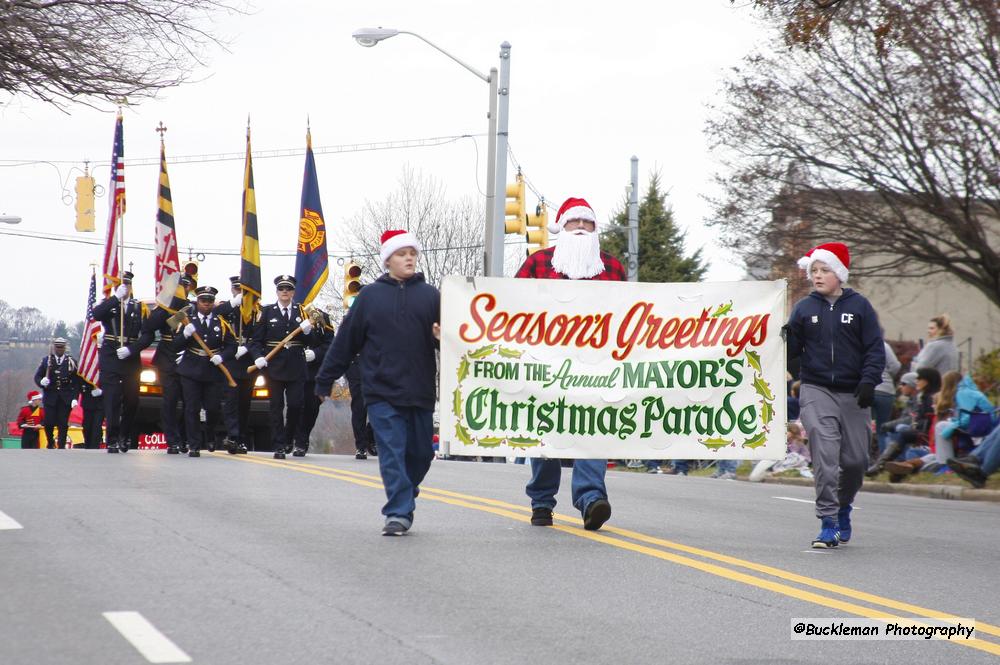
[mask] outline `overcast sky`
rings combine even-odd
[[[251,116],[254,151],[304,148],[306,117],[311,119],[314,147],[483,133],[487,131],[488,85],[415,38],[404,34],[370,48],[361,48],[350,36],[356,27],[385,26],[417,32],[483,72],[498,64],[499,43],[511,42],[510,148],[532,182],[554,207],[568,196],[584,196],[604,221],[622,200],[633,154],[638,155],[642,190],[652,169],[658,170],[690,250],[703,246],[711,280],[738,280],[743,272],[703,225],[709,209],[701,197],[712,192],[711,175],[718,167],[702,133],[709,104],[718,103],[722,77],[765,38],[746,8],[733,8],[729,0],[641,2],[508,2],[497,5],[498,16],[487,17],[484,4],[461,1],[398,0],[357,3],[258,0],[254,14],[224,17],[218,22],[230,50],[212,49],[191,82],[124,111],[127,191],[126,242],[152,245],[156,210],[157,166],[130,165],[128,160],[158,157],[158,122],[167,125],[166,145],[179,243],[186,248],[239,250],[243,160],[192,163],[170,162],[172,157],[243,152],[247,114]],[[97,200],[97,233],[75,233],[71,193],[84,162],[89,159],[99,186],[106,190],[115,111],[73,106],[60,110],[22,97],[0,101],[0,212],[24,218],[18,226],[0,225],[0,233],[53,234],[102,243],[107,217],[107,191]],[[396,187],[405,164],[442,181],[449,197],[480,196],[486,182],[486,139],[480,137],[432,147],[316,155],[326,223],[335,232],[369,200],[380,200]],[[77,321],[84,315],[91,262],[100,262],[100,246],[0,234],[0,297],[15,306],[35,305],[54,318]],[[261,249],[295,250],[304,157],[254,159]],[[238,273],[238,256],[208,256],[201,265],[201,283],[225,288],[228,275]],[[140,297],[152,297],[153,253],[128,249]],[[265,300],[270,300],[269,280],[276,274],[294,272],[294,257],[264,257]],[[9,160],[47,160],[56,163],[14,167]],[[335,237],[328,246],[332,255],[339,252]],[[341,276],[332,258],[331,278]]]

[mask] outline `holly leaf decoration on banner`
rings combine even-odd
[[[768,384],[759,375],[754,378],[753,385],[755,390],[760,396],[766,400],[772,401],[774,400],[774,396]]]
[[[710,449],[717,450],[732,445],[733,441],[718,437],[714,437],[706,439],[698,439],[699,443]]]
[[[477,443],[480,447],[489,448],[499,447],[504,441],[504,437],[488,437],[484,438],[480,438]]]
[[[717,309],[711,315],[712,319],[726,314],[732,312],[732,301],[730,301],[723,305],[719,305]]]
[[[774,409],[772,405],[769,401],[762,401],[761,418],[762,423],[766,426],[770,424],[773,419],[774,415]]]
[[[459,418],[461,417],[461,410],[462,400],[460,390],[456,388],[453,394],[453,412],[456,417]]]
[[[755,449],[766,444],[766,432],[761,432],[748,439],[746,439],[742,445],[743,448]]]
[[[508,437],[507,442],[510,447],[519,448],[524,448],[536,446],[541,444],[540,440],[523,437]]]
[[[467,357],[463,357],[460,363],[457,371],[458,381],[460,384],[468,375],[469,367],[469,363]]]
[[[473,441],[469,432],[461,423],[456,423],[456,436],[463,444],[468,445],[472,445]]]
[[[491,355],[495,352],[495,345],[490,344],[479,348],[469,353],[468,356],[471,359],[480,359],[485,358]]]
[[[518,359],[523,355],[523,351],[499,347],[499,354],[501,357]]]
[[[745,354],[750,365],[758,374],[762,374],[759,354],[751,350],[747,350]]]

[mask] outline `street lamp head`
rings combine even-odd
[[[361,28],[352,32],[352,37],[362,46],[367,47],[371,47],[375,45],[379,42],[399,34],[399,30],[393,29],[379,28]]]

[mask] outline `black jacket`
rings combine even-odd
[[[832,306],[825,297],[814,291],[796,304],[785,327],[789,361],[799,358],[801,363],[799,378],[803,383],[823,386],[835,392],[853,392],[861,382],[875,386],[880,385],[886,361],[883,342],[877,315],[868,300],[853,290],[845,288],[842,294]]]
[[[124,326],[122,330],[121,304],[118,298],[113,294],[93,308],[93,319],[102,323],[104,330],[104,338],[98,355],[101,374],[124,376],[138,375],[141,367],[140,351],[143,347],[140,338],[142,326],[147,313],[145,306],[139,300],[129,299],[125,303]],[[131,355],[123,361],[117,357],[117,351],[122,343],[119,339],[123,340]]]
[[[189,338],[184,337],[182,328],[175,336],[175,350],[181,354],[178,362],[177,373],[183,377],[204,382],[218,382],[226,380],[220,368],[212,364],[210,360],[193,335]],[[211,312],[204,325],[197,314],[192,315],[191,322],[195,327],[197,333],[213,354],[217,353],[225,359],[233,357],[236,349],[235,338],[232,330],[222,317]]]
[[[334,381],[345,373],[359,352],[364,400],[366,404],[383,401],[395,406],[433,410],[436,399],[436,364],[435,349],[439,346],[432,333],[432,325],[440,321],[440,292],[426,282],[422,273],[418,273],[405,282],[398,282],[387,274],[362,289],[343,322],[316,378],[316,395],[329,395]]]
[[[290,319],[286,322],[277,303],[265,306],[261,310],[259,319],[252,331],[249,350],[253,360],[265,357],[290,333],[299,327],[306,316],[300,304],[293,302],[290,306]],[[264,371],[268,377],[283,382],[307,381],[307,365],[304,354],[304,346],[312,342],[315,330],[308,335],[300,333],[273,357]]]
[[[162,306],[158,306],[144,320],[141,329],[141,333],[137,346],[141,350],[146,348],[152,344],[156,335],[159,336],[153,358],[153,363],[161,373],[171,374],[176,373],[177,363],[177,345],[175,336],[180,335],[179,328],[175,330],[170,327],[167,322],[174,312]],[[174,311],[189,305],[186,300],[175,297],[171,304]]]
[[[236,380],[243,380],[248,378],[247,369],[253,365],[254,357],[250,350],[250,337],[254,327],[259,320],[260,310],[254,312],[250,324],[243,324],[241,318],[241,309],[233,308],[229,301],[223,301],[215,307],[214,313],[222,317],[228,322],[234,333],[237,348],[244,345],[249,351],[239,358],[234,357],[226,359],[224,364]]]

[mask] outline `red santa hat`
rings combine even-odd
[[[40,392],[36,391],[30,391],[27,395],[27,400],[30,404],[30,402],[37,399],[41,399],[42,396]]]
[[[558,211],[554,222],[549,224],[548,228],[549,232],[554,234],[560,232],[568,220],[579,219],[594,222],[596,227],[597,220],[596,216],[592,208],[587,201],[581,198],[570,197],[561,205]]]
[[[388,230],[383,233],[381,237],[380,257],[383,267],[389,258],[397,251],[406,247],[412,247],[421,253],[422,248],[416,237],[411,233],[405,230]]]
[[[812,249],[803,257],[798,260],[798,266],[807,272],[807,277],[814,261],[820,261],[828,265],[842,283],[846,283],[849,277],[850,255],[847,245],[837,242],[831,242],[818,245]]]

